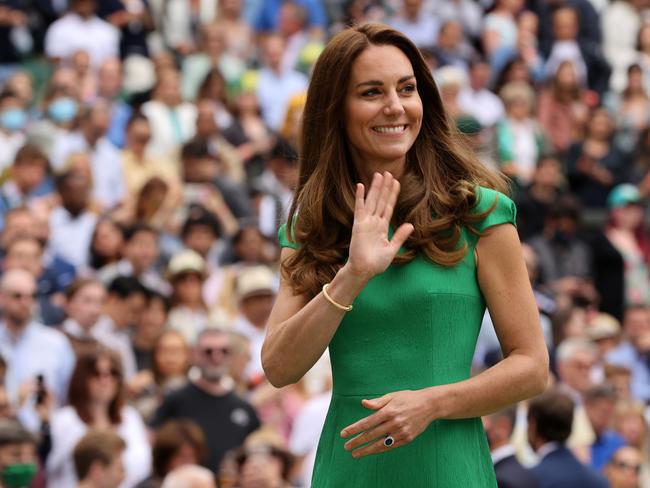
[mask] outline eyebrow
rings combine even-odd
[[[359,88],[359,87],[368,85],[369,86],[381,86],[385,83],[379,80],[369,80],[357,84],[354,88]],[[413,75],[408,75],[403,77],[398,80],[398,84],[409,80],[415,78],[415,76]]]

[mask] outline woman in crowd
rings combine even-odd
[[[123,454],[126,477],[122,487],[129,488],[134,486],[150,473],[151,451],[145,426],[136,410],[125,404],[125,389],[120,361],[112,352],[102,349],[81,355],[78,359],[71,379],[68,398],[69,405],[54,412],[51,418],[52,449],[48,457],[46,468],[48,485],[54,487],[75,487],[76,479],[72,458],[72,453],[76,444],[90,428],[114,429],[126,443],[126,449]]]

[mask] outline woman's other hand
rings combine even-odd
[[[424,431],[434,419],[432,415],[432,400],[431,395],[432,389],[415,391],[407,390],[390,393],[375,399],[361,401],[364,407],[376,412],[347,427],[341,433],[341,437],[357,436],[346,442],[345,447],[356,458],[388,451],[398,448],[411,442]],[[393,436],[394,442],[390,447],[384,446],[384,440],[387,435]]]
[[[383,174],[375,173],[368,193],[364,200],[364,187],[361,183],[357,185],[354,219],[348,262],[346,266],[356,275],[369,279],[386,270],[393,260],[398,251],[413,230],[412,224],[402,224],[394,234],[392,240],[388,241],[388,228],[400,188],[399,182],[388,171]]]

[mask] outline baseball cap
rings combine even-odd
[[[180,274],[190,272],[195,272],[205,278],[206,272],[206,264],[204,259],[199,254],[194,251],[189,249],[186,249],[173,256],[168,265],[167,272],[167,276],[169,280],[172,280]]]
[[[600,313],[591,320],[587,329],[587,334],[590,340],[598,340],[616,337],[619,335],[621,328],[619,321],[611,315],[604,313]]]
[[[267,266],[261,265],[242,268],[237,279],[236,290],[236,295],[239,300],[252,296],[259,295],[274,295],[276,292],[276,279],[274,274]]]
[[[607,203],[609,208],[616,208],[625,206],[632,203],[640,203],[641,199],[640,193],[637,187],[631,184],[619,184],[611,190],[607,198]]]

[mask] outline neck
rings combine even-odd
[[[5,317],[5,322],[8,329],[11,335],[18,335],[22,333],[25,329],[29,322],[29,320],[22,322],[14,320],[9,317]]]
[[[100,401],[91,401],[89,411],[92,419],[92,423],[96,426],[102,426],[110,424],[108,413],[109,406],[106,402]]]
[[[78,484],[78,488],[96,488],[96,484],[91,481],[86,479],[81,481]]]
[[[500,440],[494,441],[496,440],[491,440],[490,447],[490,449],[492,452],[496,450],[509,444],[509,440],[507,439],[502,439],[504,440]]]
[[[202,377],[200,377],[195,381],[195,385],[204,391],[210,394],[217,396],[222,396],[226,394],[229,390],[224,384],[223,377],[219,381],[213,382],[209,381]]]
[[[382,174],[386,171],[390,172],[396,179],[401,180],[404,174],[405,164],[405,157],[391,162],[387,161],[361,161],[357,166],[362,179],[366,192],[367,192],[370,187],[374,174],[378,173]]]

